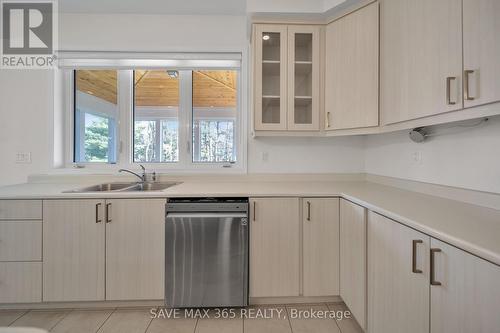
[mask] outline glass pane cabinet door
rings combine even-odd
[[[288,64],[289,68],[288,89],[288,130],[319,130],[319,31],[317,27],[303,26],[288,26],[289,42],[289,57]]]
[[[285,130],[287,125],[286,118],[286,92],[287,86],[286,82],[287,28],[286,26],[257,25],[255,31],[256,54],[255,69],[255,130]]]

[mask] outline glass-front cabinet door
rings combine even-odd
[[[320,58],[319,51],[319,27],[311,26],[296,26],[290,25],[288,28],[288,83],[288,130],[304,130],[308,131],[319,130],[319,103],[320,97],[319,65]]]
[[[287,126],[287,53],[287,26],[283,25],[256,25],[254,33],[255,52],[254,56],[255,60],[255,70],[254,123],[255,130],[264,130],[273,131],[286,130]]]

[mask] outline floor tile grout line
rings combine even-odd
[[[336,325],[338,328],[340,333],[342,333],[342,330],[339,324],[337,319],[335,318],[334,320]],[[335,309],[332,310],[332,307],[331,309],[330,304],[326,303],[325,303],[329,311],[334,311]]]
[[[116,307],[114,308],[113,309],[108,316],[98,328],[95,333],[99,332],[104,325],[109,319],[112,315],[113,314],[116,312],[117,308]]]
[[[21,318],[28,314],[30,311],[31,313],[31,309],[29,309],[25,311],[22,315],[18,317],[8,325],[10,327],[12,325]]]
[[[30,311],[28,310],[22,310],[20,311],[25,311],[19,315],[9,323],[7,324],[7,328],[8,327],[14,323],[16,321],[22,317],[27,313]]]
[[[145,329],[143,333],[146,333],[150,326],[153,320],[153,318],[150,318],[149,322]]]
[[[193,333],[196,333],[197,328],[198,324],[199,318],[197,318],[196,321]]]
[[[64,316],[62,316],[62,318],[55,323],[48,331],[50,332],[63,320],[72,312],[75,310],[73,309],[67,309],[70,310],[66,312]]]
[[[285,306],[285,310],[287,314],[287,317],[290,329],[290,332],[293,333],[293,328],[291,322],[290,314],[289,311],[288,306]]]

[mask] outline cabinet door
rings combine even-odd
[[[320,64],[320,29],[318,26],[301,26],[289,25],[288,31],[288,130],[319,130],[319,122],[320,80],[319,76]]]
[[[381,48],[381,71],[380,75],[381,89],[381,106],[382,124],[388,124],[461,109],[463,104],[461,75],[462,71],[462,0],[381,0],[380,4]]]
[[[494,102],[500,100],[500,60],[500,1],[496,0],[463,0],[463,36],[464,58],[464,68],[466,75],[464,75],[464,99],[465,107],[469,107]]]
[[[254,102],[254,123],[255,130],[286,130],[287,126],[287,34],[287,25],[254,25],[254,57],[255,61],[254,84],[255,91]]]
[[[429,250],[430,240],[428,236],[370,211],[368,221],[368,332],[373,333],[427,333],[429,329]]]
[[[320,296],[339,295],[339,199],[335,198],[303,198],[303,205],[303,296]]]
[[[378,126],[379,122],[379,109],[378,105],[379,87],[379,10],[378,3],[374,3],[327,25],[326,34],[326,45],[325,110],[326,114],[325,129],[345,129]]]
[[[106,201],[107,218],[106,222],[106,300],[114,300],[164,299],[164,239],[165,209],[166,199],[123,199]]]
[[[440,241],[432,239],[431,248],[441,250],[434,253],[434,273],[433,280],[441,285],[431,285],[431,333],[464,333],[468,332],[487,333],[500,332],[500,318],[499,314],[500,304],[500,267],[465,252]]]
[[[43,200],[43,301],[47,302],[66,301],[89,301],[104,300],[105,250],[104,202],[99,200]]]
[[[300,223],[299,198],[255,198],[250,200],[251,207],[250,242],[250,297],[257,297],[299,296],[299,282],[300,234],[299,229]]]
[[[343,199],[341,199],[340,208],[340,295],[362,328],[366,329],[366,260],[366,229],[367,231],[366,218],[367,212],[365,208]]]

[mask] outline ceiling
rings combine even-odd
[[[246,0],[145,0],[59,0],[59,11],[65,13],[75,13],[124,14],[152,14],[175,15],[244,15],[246,11]]]
[[[236,71],[220,70],[218,71],[193,71],[193,107],[221,107],[223,108],[236,106],[237,93],[236,86]],[[136,70],[134,79],[135,99],[135,105],[139,107],[166,107],[179,105],[179,80],[171,77],[165,71],[159,70]],[[78,90],[109,102],[113,104],[117,104],[117,76],[116,71],[106,70],[78,70],[76,77],[76,85]]]

